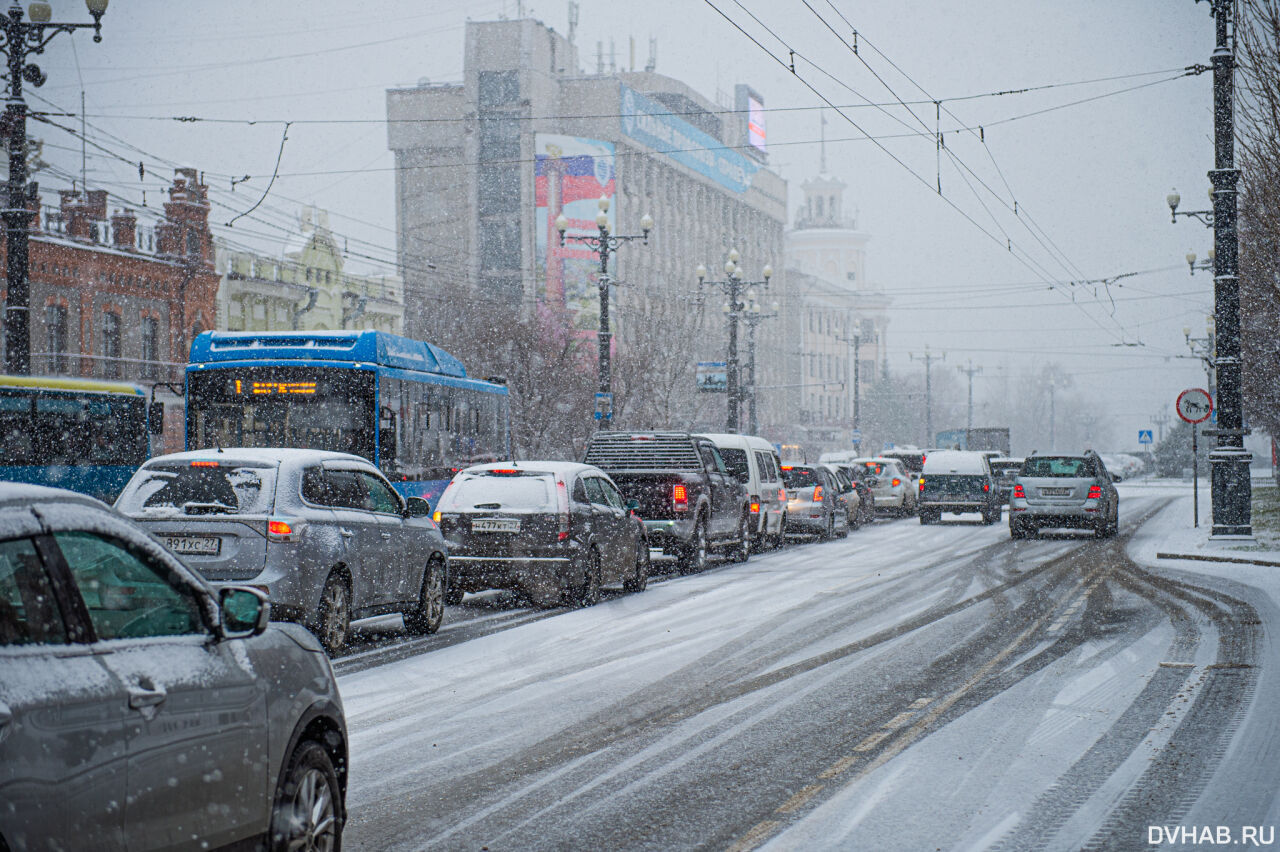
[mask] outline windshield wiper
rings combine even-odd
[[[497,502],[492,502],[488,503],[473,504],[473,508],[482,509],[497,509],[501,507],[501,503]]]
[[[182,511],[187,515],[204,514],[235,513],[239,510],[237,506],[229,505],[219,502],[208,502],[206,503],[191,501],[182,504]]]

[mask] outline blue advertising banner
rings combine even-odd
[[[628,136],[734,191],[743,192],[749,188],[759,165],[672,113],[669,107],[622,84],[621,89],[621,130]]]

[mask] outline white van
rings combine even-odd
[[[734,434],[707,434],[703,436],[715,444],[728,469],[747,487],[751,510],[753,547],[758,550],[781,545],[785,535],[787,499],[781,476],[780,462],[772,444],[760,437]]]

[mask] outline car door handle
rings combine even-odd
[[[142,709],[157,706],[167,698],[167,693],[162,687],[148,688],[140,685],[129,688],[129,706],[133,709]]]
[[[347,538],[351,537],[354,535],[353,531],[345,528],[340,528],[340,533],[342,537]]]

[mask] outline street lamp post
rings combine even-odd
[[[750,389],[747,396],[749,404],[748,417],[749,434],[757,435],[759,431],[757,404],[757,395],[758,385],[756,369],[756,345],[755,334],[757,326],[763,321],[778,316],[779,304],[775,301],[770,306],[771,313],[762,313],[759,305],[754,299],[748,298],[748,305],[743,317],[748,329],[748,374],[750,378]]]
[[[8,93],[3,120],[8,146],[9,177],[7,184],[7,202],[2,213],[6,236],[5,371],[15,375],[30,375],[30,305],[28,228],[30,213],[26,205],[28,199],[26,128],[27,108],[21,91],[24,80],[39,88],[47,76],[36,64],[26,62],[28,56],[42,53],[49,42],[60,32],[70,33],[77,29],[93,28],[95,42],[101,42],[101,21],[109,0],[86,0],[86,6],[93,18],[93,23],[53,23],[50,3],[39,0],[30,4],[26,21],[16,0],[0,19],[0,50],[6,55],[8,71]]]
[[[1212,398],[1216,399],[1216,384],[1214,374],[1217,366],[1216,359],[1216,345],[1215,322],[1213,316],[1207,316],[1206,321],[1206,336],[1202,338],[1192,338],[1190,327],[1183,327],[1184,337],[1189,348],[1194,356],[1200,358],[1205,367],[1209,393]]]
[[[967,367],[961,366],[957,366],[957,370],[967,376],[968,380],[968,395],[966,429],[966,446],[973,428],[973,376],[982,373],[982,366],[974,367],[970,358]]]
[[[724,308],[728,319],[728,349],[726,365],[727,377],[727,433],[738,433],[740,426],[740,412],[741,394],[738,364],[738,323],[747,304],[742,300],[745,293],[749,299],[754,299],[754,292],[748,289],[756,285],[767,287],[773,272],[772,265],[766,264],[762,271],[763,281],[743,281],[738,263],[740,256],[736,249],[731,248],[724,266],[725,280],[706,280],[707,268],[700,264],[695,271],[698,281],[700,299],[702,284],[718,287],[730,299]]]
[[[1216,252],[1212,247],[1208,252],[1208,256],[1207,260],[1197,262],[1197,255],[1193,252],[1188,252],[1185,257],[1189,267],[1189,274],[1193,276],[1196,270],[1213,270]]]
[[[1214,278],[1218,428],[1204,432],[1217,438],[1216,448],[1210,453],[1213,522],[1212,536],[1252,536],[1250,464],[1252,456],[1244,447],[1244,437],[1249,431],[1243,423],[1239,279],[1238,275],[1237,186],[1240,173],[1234,165],[1234,131],[1233,98],[1234,57],[1230,37],[1234,0],[1208,0],[1215,23],[1215,48],[1212,56],[1215,156],[1213,169],[1208,174],[1212,184],[1212,211],[1178,214],[1179,199],[1174,192],[1167,198],[1175,223],[1177,215],[1191,215],[1214,229]]]
[[[595,415],[599,429],[605,429],[612,418],[611,365],[610,363],[611,339],[609,308],[609,286],[614,283],[608,273],[608,261],[610,253],[615,251],[623,242],[640,239],[647,245],[650,232],[654,225],[652,217],[647,213],[643,215],[640,222],[642,235],[617,235],[610,233],[608,226],[608,211],[611,201],[603,195],[598,202],[598,212],[595,219],[599,234],[592,236],[575,235],[565,236],[570,223],[562,212],[556,217],[555,224],[560,236],[561,246],[567,240],[588,245],[598,253],[600,264],[597,282],[600,302],[598,372],[598,400]]]

